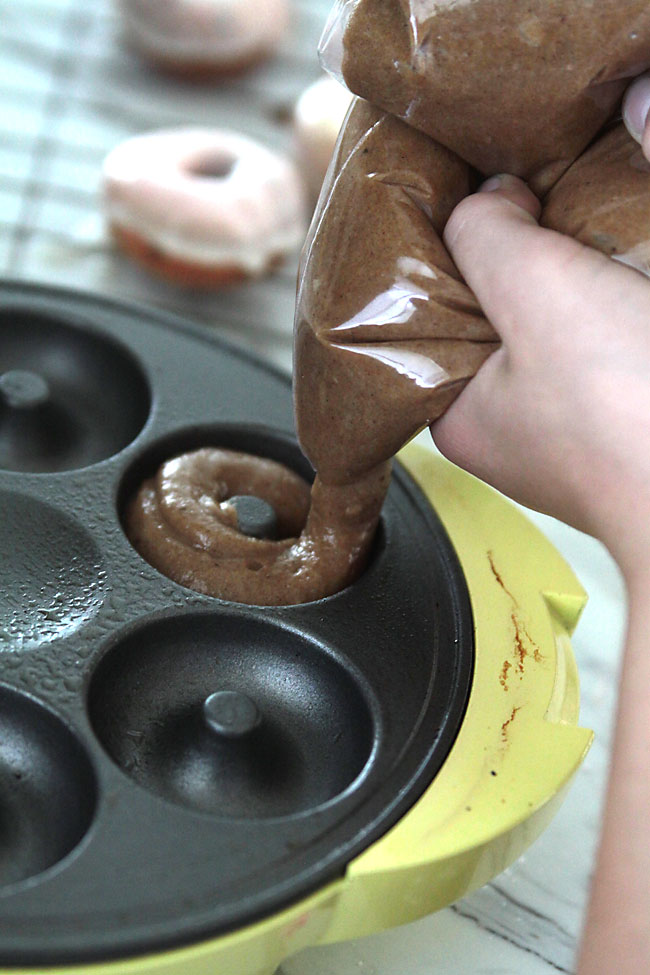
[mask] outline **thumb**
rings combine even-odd
[[[544,318],[547,310],[540,297],[549,290],[549,284],[560,280],[566,273],[566,264],[587,248],[570,239],[537,224],[542,206],[523,181],[512,176],[496,176],[486,181],[477,193],[462,200],[452,213],[444,230],[444,241],[465,281],[475,294],[485,314],[504,341],[508,342],[519,321],[530,319],[536,309]]]

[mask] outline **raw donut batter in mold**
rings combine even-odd
[[[277,605],[305,602],[335,593],[353,581],[364,568],[390,476],[390,465],[351,486],[326,489],[317,478],[313,486],[283,465],[261,457],[218,448],[203,448],[166,461],[152,478],[145,481],[127,506],[124,525],[131,543],[148,562],[179,584],[203,593],[246,604]],[[267,501],[276,512],[279,540],[248,537],[238,530],[236,512],[228,499],[248,494]]]
[[[117,244],[134,260],[152,272],[181,285],[215,288],[264,274],[302,243],[306,226],[304,188],[293,161],[244,136],[224,130],[197,128],[179,128],[148,133],[126,140],[110,152],[104,162],[103,177],[106,218]]]
[[[287,0],[263,0],[262,4],[253,0],[161,0],[118,0],[126,37],[142,55],[162,70],[185,77],[202,79],[245,70],[271,53],[285,36],[288,27],[289,9]]]

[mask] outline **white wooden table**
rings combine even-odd
[[[148,278],[115,253],[104,235],[97,190],[102,158],[121,139],[149,128],[194,123],[234,127],[280,149],[291,151],[290,112],[299,94],[319,73],[315,47],[330,0],[294,0],[292,30],[276,59],[228,84],[198,85],[169,80],[150,71],[122,45],[110,0],[0,0],[0,273],[12,277],[71,286],[164,307],[210,325],[221,335],[289,369],[297,254],[271,278],[215,296],[188,293]],[[582,723],[597,732],[596,742],[559,816],[535,846],[512,868],[487,887],[438,914],[409,926],[361,941],[306,951],[282,965],[284,975],[513,975],[543,975],[572,971],[575,946],[583,915],[602,799],[624,617],[623,592],[617,571],[599,544],[553,521],[534,516],[575,569],[592,597],[574,641],[582,678],[583,694]]]

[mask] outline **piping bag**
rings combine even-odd
[[[414,435],[443,413],[498,344],[498,338],[442,243],[442,230],[455,205],[488,176],[507,171],[526,180],[543,202],[541,224],[572,236],[650,276],[650,167],[620,121],[620,101],[630,79],[650,68],[650,6],[643,0],[356,0],[341,0],[331,14],[319,48],[323,65],[357,95],[343,125],[301,256],[295,324],[294,394],[298,435],[302,447],[324,484],[349,484],[382,465]]]

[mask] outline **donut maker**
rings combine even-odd
[[[263,975],[301,947],[370,933],[434,911],[490,879],[516,858],[547,824],[590,743],[590,733],[578,727],[578,679],[569,639],[585,600],[580,586],[556,551],[512,505],[422,447],[406,447],[396,467],[369,565],[357,583],[317,603],[280,607],[243,606],[196,594],[160,575],[132,549],[120,521],[127,497],[164,459],[202,444],[220,445],[273,458],[311,475],[294,439],[290,382],[283,374],[203,331],[156,312],[69,292],[8,282],[0,287],[0,555],[3,577],[0,616],[0,972],[132,975]]]

